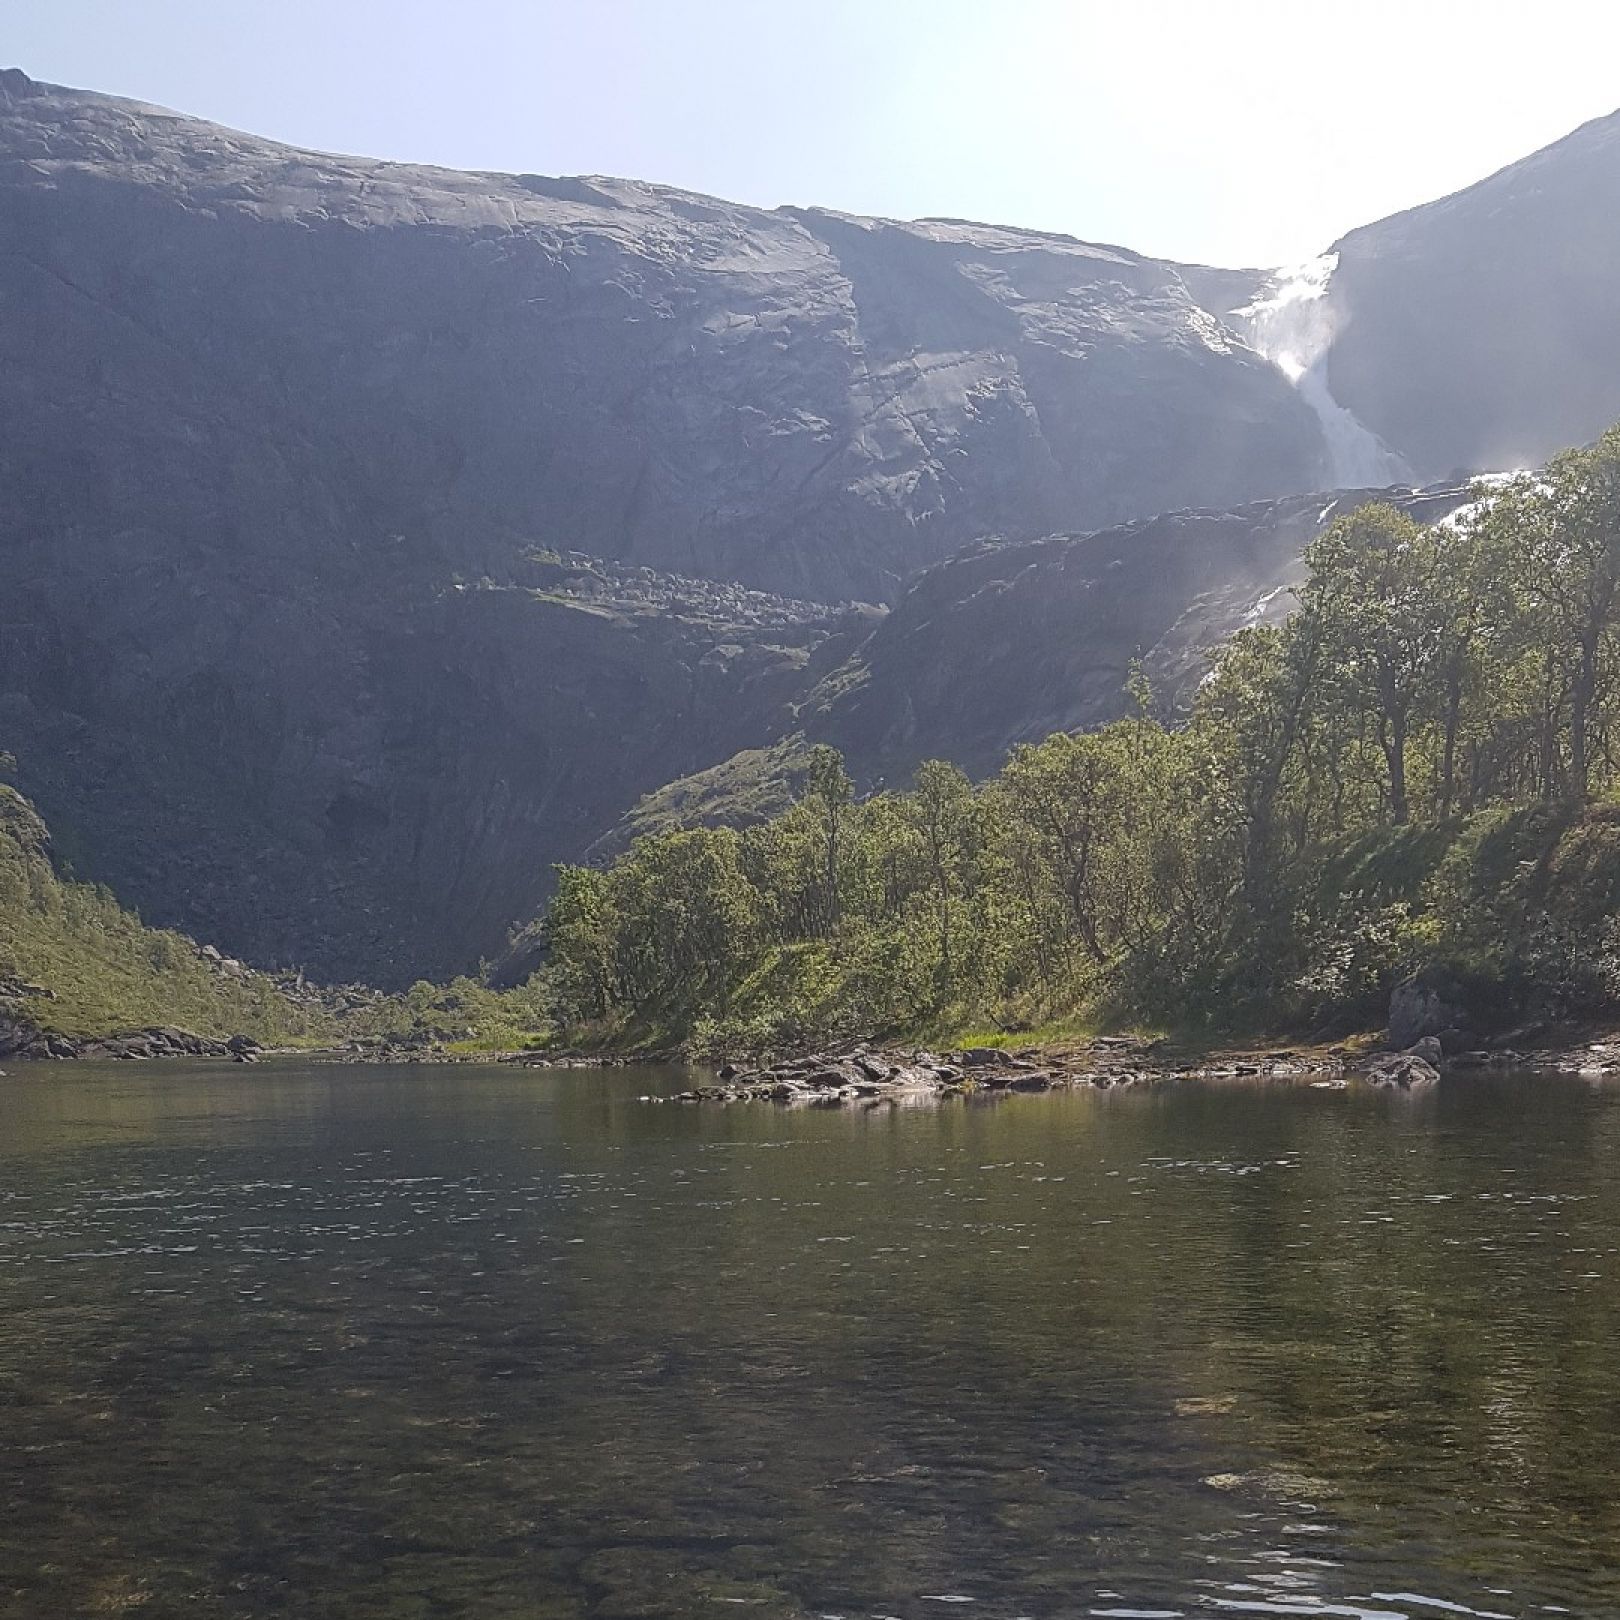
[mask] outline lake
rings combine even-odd
[[[1445,1617],[1620,1614],[1620,1089],[1540,1078],[1461,1076],[1423,1094],[1197,1085],[850,1112],[644,1103],[686,1078],[670,1072],[311,1066],[281,1061],[250,1068],[35,1065],[0,1085],[0,1615],[488,1620],[589,1616],[897,1617],[912,1620],[1231,1614]]]

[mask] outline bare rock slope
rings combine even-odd
[[[1562,447],[1589,442],[1620,416],[1620,113],[1586,123],[1567,137],[1451,196],[1356,230],[1340,240],[1330,294],[1337,333],[1326,361],[1333,394],[1425,478],[1443,478],[1455,471],[1535,466]]]
[[[73,518],[133,529],[230,521],[237,546],[273,537],[288,480],[304,487],[301,518],[319,542],[366,547],[402,532],[472,555],[510,535],[826,600],[891,596],[905,576],[985,530],[1096,526],[1197,500],[1225,504],[1318,482],[1315,424],[1282,378],[1199,305],[1180,267],[1113,247],[949,221],[902,224],[811,209],[764,211],[630,181],[462,173],[303,152],[131,102],[39,85],[13,74],[0,83],[0,226],[5,244],[7,453],[12,500],[66,502]]]

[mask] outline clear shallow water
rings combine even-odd
[[[0,1083],[0,1615],[421,1617],[704,1616],[1020,1616],[1620,1614],[1620,1092],[1552,1080],[1467,1079],[1424,1096],[1236,1088],[1018,1097],[993,1105],[860,1113],[642,1105],[635,1098],[670,1076],[496,1069],[183,1068],[36,1068]]]

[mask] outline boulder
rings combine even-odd
[[[1366,1071],[1367,1081],[1378,1086],[1405,1089],[1429,1085],[1438,1081],[1440,1077],[1436,1068],[1423,1057],[1410,1053],[1400,1053],[1377,1059]]]
[[[1425,969],[1397,986],[1392,994],[1386,1036],[1388,1046],[1394,1051],[1406,1051],[1425,1038],[1450,1036],[1454,1048],[1468,1044],[1465,1034],[1470,1022],[1461,987],[1453,977],[1442,970]]]
[[[1013,1075],[1008,1082],[1011,1090],[1026,1092],[1046,1091],[1052,1088],[1053,1080],[1049,1074],[1041,1072],[1025,1073],[1021,1072]]]

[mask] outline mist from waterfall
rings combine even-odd
[[[1317,417],[1328,452],[1335,488],[1383,487],[1412,481],[1408,465],[1348,409],[1334,400],[1326,375],[1327,355],[1333,336],[1333,316],[1327,296],[1330,280],[1337,266],[1337,254],[1327,254],[1304,264],[1276,272],[1265,295],[1233,314],[1233,319],[1252,347],[1282,370]]]

